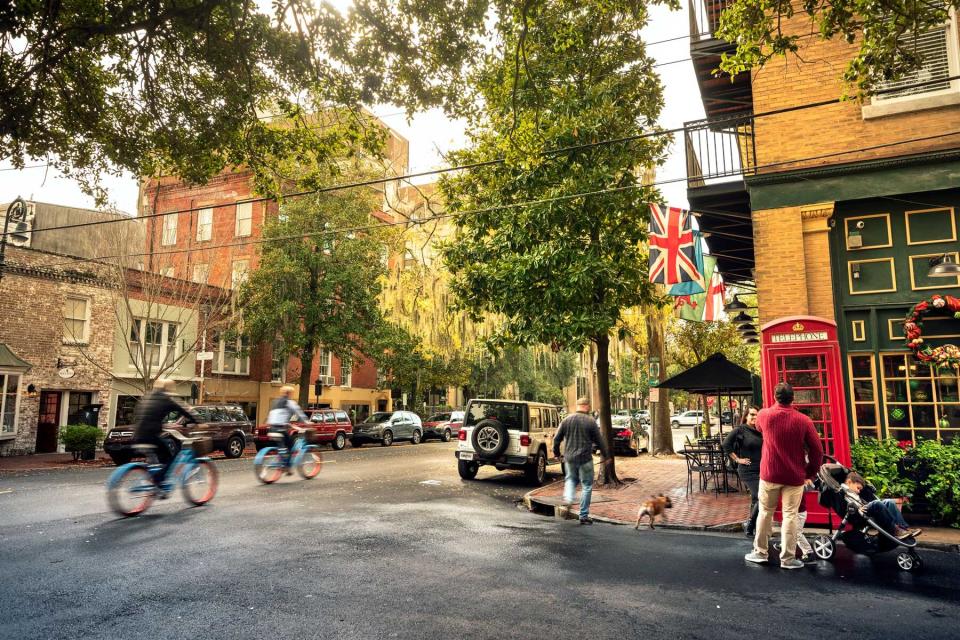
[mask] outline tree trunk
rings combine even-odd
[[[650,454],[655,455],[664,454],[671,455],[675,453],[673,447],[673,436],[670,423],[669,402],[669,389],[660,388],[659,393],[659,402],[651,404],[651,439]],[[665,319],[658,309],[646,315],[648,346],[648,356],[659,358],[660,366],[660,379],[662,380],[666,371],[665,328]]]
[[[312,366],[314,358],[314,349],[312,345],[308,348],[305,348],[301,354],[301,369],[300,373],[298,402],[302,408],[306,408],[309,404],[309,396],[311,388],[311,379]]]
[[[613,436],[610,403],[609,362],[609,335],[600,335],[593,340],[597,346],[597,384],[599,421],[601,434],[610,453],[609,464],[603,466],[598,478],[598,485],[621,484],[616,474],[613,452]]]

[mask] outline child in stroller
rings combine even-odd
[[[831,535],[817,535],[813,542],[814,552],[819,559],[830,560],[834,555],[837,541],[841,541],[854,553],[872,555],[898,549],[897,562],[901,569],[912,572],[921,566],[921,558],[915,551],[916,541],[912,534],[899,538],[879,524],[866,513],[861,511],[862,506],[876,499],[875,489],[865,481],[859,493],[844,488],[843,484],[852,471],[834,460],[820,466],[816,483],[819,493],[818,502],[828,510]],[[834,532],[831,513],[835,514],[842,519]]]

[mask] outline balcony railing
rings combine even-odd
[[[734,1],[732,0],[689,0],[689,15],[691,39],[694,43],[699,41],[713,39],[719,26],[721,12]]]
[[[756,167],[756,152],[753,128],[753,115],[748,113],[711,120],[699,120],[685,123],[684,135],[688,188],[697,188],[730,181],[752,174]]]

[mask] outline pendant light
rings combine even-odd
[[[960,276],[960,266],[955,262],[952,254],[945,253],[939,257],[935,258],[930,261],[930,268],[928,272],[928,277],[955,277]]]

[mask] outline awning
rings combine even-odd
[[[0,369],[12,370],[24,373],[33,366],[20,358],[9,349],[6,344],[0,342]]]

